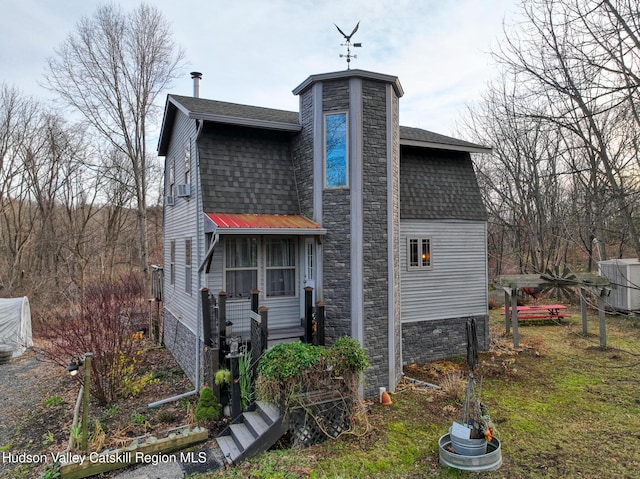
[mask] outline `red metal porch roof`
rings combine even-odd
[[[249,233],[244,230],[258,230],[263,233],[271,233],[291,231],[292,233],[299,232],[308,232],[314,234],[324,234],[325,230],[318,224],[300,215],[257,214],[212,213],[205,213],[217,228],[227,230],[237,230],[241,233]]]

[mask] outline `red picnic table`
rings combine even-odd
[[[535,305],[517,306],[517,315],[518,319],[561,319],[570,316],[567,312],[566,314],[567,306],[560,304],[541,304],[539,305]],[[504,306],[502,307],[503,313],[501,314],[505,314]]]

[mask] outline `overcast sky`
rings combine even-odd
[[[516,0],[148,0],[148,4],[156,6],[172,24],[176,41],[184,49],[187,63],[181,80],[176,81],[168,93],[191,95],[193,90],[189,72],[194,70],[202,72],[201,97],[252,105],[298,111],[298,98],[290,92],[310,75],[344,70],[348,64],[339,55],[346,52],[334,23],[349,34],[359,20],[361,26],[351,41],[363,43],[363,47],[352,52],[357,54],[350,67],[398,76],[405,93],[400,104],[400,121],[402,125],[418,127],[445,134],[453,134],[456,120],[465,114],[465,105],[476,100],[494,71],[489,51],[495,48],[502,32],[502,22],[514,13]],[[97,0],[4,0],[0,20],[0,82],[18,86],[25,94],[44,99],[49,94],[40,86],[46,62],[83,16],[91,16],[102,2]],[[126,8],[133,8],[138,2],[119,2]]]

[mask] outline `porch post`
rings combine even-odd
[[[261,354],[268,349],[268,310],[269,308],[265,306],[261,306],[259,309],[259,313],[261,317]]]
[[[314,340],[313,344],[318,345],[325,346],[325,303],[321,301],[317,303],[316,312],[316,331],[314,336]]]
[[[254,289],[250,291],[251,297],[251,311],[258,313],[259,296],[260,290],[256,289]]]
[[[305,309],[304,307],[305,315],[305,343],[312,343],[314,338],[313,329],[313,306],[312,301],[313,289],[310,285],[304,288],[305,294]]]
[[[220,291],[218,294],[218,334],[219,357],[219,361],[221,364],[224,360],[224,351],[228,344],[228,338],[226,338],[226,307],[227,295],[225,291]]]

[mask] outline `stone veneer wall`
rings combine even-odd
[[[293,165],[298,197],[301,213],[309,219],[314,219],[313,208],[313,192],[314,170],[313,147],[314,143],[313,136],[313,113],[312,88],[300,97],[300,118],[301,124],[305,126],[300,133],[294,138],[292,149]]]
[[[171,352],[178,363],[192,383],[196,384],[196,363],[195,340],[195,334],[190,330],[172,314],[165,307],[164,311],[163,326],[164,336],[163,340],[165,345]]]
[[[336,188],[323,190],[323,214],[322,225],[328,230],[323,242],[323,297],[326,304],[326,324],[325,333],[328,344],[343,336],[351,336],[351,267],[350,263],[351,219],[350,209],[351,197],[351,190],[347,188]],[[337,80],[323,83],[323,112],[336,111],[349,111],[349,95],[348,80]]]
[[[470,317],[463,317],[407,323],[402,324],[403,363],[406,365],[414,363],[419,364],[454,357],[452,356],[466,355],[467,349],[466,324]],[[474,316],[476,323],[479,350],[487,350],[489,346],[489,318],[485,315]]]
[[[363,266],[363,298],[364,348],[371,364],[365,375],[364,393],[366,398],[376,394],[380,386],[389,387],[389,280],[388,221],[387,120],[387,91],[386,84],[380,82],[362,81],[362,120],[363,144],[362,213],[363,233],[362,244]]]

